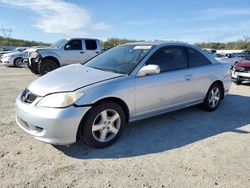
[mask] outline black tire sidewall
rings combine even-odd
[[[88,146],[96,148],[101,148],[106,147],[114,143],[121,135],[125,127],[126,123],[126,119],[124,111],[120,105],[114,102],[106,101],[104,102],[102,102],[92,107],[88,112],[82,122],[81,137],[82,139]],[[96,140],[92,134],[92,126],[93,122],[98,114],[106,109],[110,109],[114,110],[120,115],[121,121],[121,125],[119,130],[117,134],[114,138],[107,142],[100,142]]]
[[[47,73],[49,73],[45,71],[45,66],[48,66],[49,65],[53,67],[49,72],[56,69],[57,67],[58,69],[58,66],[56,62],[50,59],[44,59],[46,60],[41,60],[43,61],[39,64],[38,69],[40,74],[43,75]]]
[[[17,64],[18,59],[19,60],[22,60],[22,58],[16,58],[14,61],[14,67],[20,67],[20,64]]]
[[[39,71],[35,69],[31,68],[29,68],[31,72],[35,74],[39,74]]]

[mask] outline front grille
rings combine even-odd
[[[250,68],[245,68],[245,71],[250,73]]]
[[[23,102],[31,104],[29,103],[32,103],[34,101],[36,101],[34,100],[38,97],[36,95],[32,93],[27,89],[25,89],[22,94],[21,98]]]

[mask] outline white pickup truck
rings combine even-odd
[[[79,63],[83,63],[97,55],[101,52],[101,45],[99,39],[79,38],[70,38],[64,39],[58,41],[49,47],[39,48],[32,48],[32,51],[29,51],[28,56],[28,66],[30,70],[34,73],[43,75],[59,67],[69,64]]]

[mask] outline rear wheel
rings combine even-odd
[[[40,74],[43,75],[57,68],[58,68],[58,64],[54,61],[50,59],[44,59],[46,60],[42,60],[42,61],[39,65],[38,69]]]
[[[14,67],[21,67],[22,63],[22,58],[17,58],[15,59],[13,65],[14,63]]]
[[[125,114],[121,106],[115,102],[107,101],[108,102],[103,102],[98,104],[90,109],[90,111],[89,111],[84,119],[82,126],[82,138],[85,143],[90,146],[96,148],[101,148],[106,147],[112,144],[119,138],[123,131],[125,127],[126,121]]]
[[[208,111],[212,111],[217,110],[215,109],[219,106],[223,92],[221,85],[217,83],[215,83],[211,85],[208,91],[205,99],[203,103],[202,104],[202,108]]]

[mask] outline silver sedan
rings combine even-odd
[[[16,120],[18,125],[25,131],[39,140],[47,143],[64,145],[74,143],[77,139],[81,139],[87,144],[93,147],[98,148],[109,146],[119,138],[127,123],[130,122],[194,105],[201,104],[201,107],[208,111],[214,111],[219,105],[221,101],[228,92],[231,84],[230,71],[230,65],[220,63],[201,49],[191,45],[183,43],[132,43],[119,46],[111,49],[90,60],[84,64],[79,64],[71,65],[60,68],[45,75],[32,82],[16,99]]]

